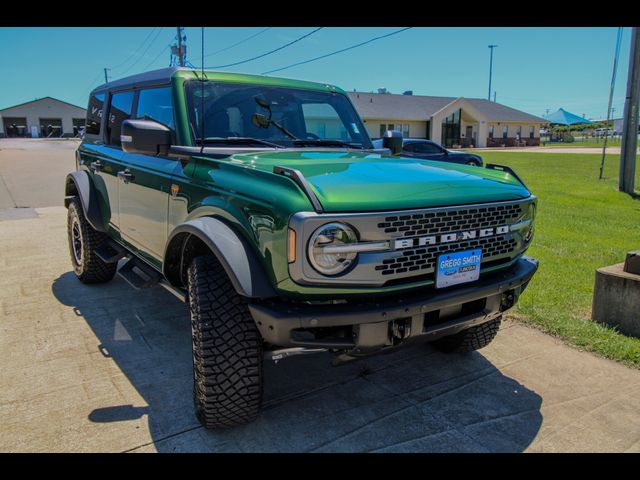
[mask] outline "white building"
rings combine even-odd
[[[50,97],[45,97],[0,110],[0,137],[69,137],[76,136],[79,128],[83,128],[85,124],[86,110],[75,105]]]
[[[405,138],[423,138],[430,139],[447,147],[457,147],[534,146],[540,144],[540,128],[549,123],[545,119],[484,99],[474,99],[378,93],[349,92],[349,96],[363,119],[371,138],[380,138],[386,130],[400,130]]]

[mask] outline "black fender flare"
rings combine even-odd
[[[202,217],[189,220],[175,228],[169,237],[165,251],[163,266],[163,275],[169,279],[168,264],[176,260],[175,255],[182,255],[181,249],[177,251],[172,243],[179,235],[184,234],[193,235],[203,242],[216,256],[224,268],[237,293],[248,298],[267,298],[277,296],[257,257],[246,240],[240,236],[225,222],[213,217]],[[183,246],[187,242],[186,238],[178,242]]]
[[[102,232],[106,232],[99,204],[98,194],[87,172],[80,170],[71,173],[67,175],[65,183],[65,196],[64,205],[68,208],[71,197],[78,196],[86,218],[91,226],[96,230]],[[73,186],[75,186],[75,192]]]

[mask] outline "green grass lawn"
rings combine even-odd
[[[604,180],[598,180],[600,156],[591,154],[559,154],[486,152],[482,154],[486,163],[504,164],[513,167],[530,189],[539,198],[534,241],[527,254],[540,260],[539,270],[514,311],[514,316],[574,345],[640,369],[640,339],[628,337],[590,320],[595,270],[600,267],[623,262],[627,251],[640,249],[640,201],[618,192],[619,155],[607,155]],[[640,188],[640,168],[636,180],[636,188]]]

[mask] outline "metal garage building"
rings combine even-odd
[[[45,97],[18,105],[0,110],[0,137],[25,137],[29,138],[44,137],[72,137],[77,135],[79,127],[84,129],[86,113],[85,109],[69,103],[50,97]]]

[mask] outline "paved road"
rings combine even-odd
[[[489,347],[468,356],[446,356],[424,345],[334,368],[326,355],[291,358],[266,367],[265,411],[256,423],[219,434],[201,429],[193,413],[189,324],[187,307],[159,287],[136,293],[119,279],[102,286],[81,285],[70,270],[66,236],[64,207],[20,209],[21,214],[0,215],[0,396],[0,451],[359,451],[405,452],[464,451],[481,452],[640,451],[640,372],[563,345],[551,337],[517,323],[507,322]]]
[[[75,156],[74,151],[77,147],[78,140],[11,139],[3,138],[0,142],[0,208],[25,207],[40,207],[58,205],[63,205],[64,191],[64,180],[67,174],[75,169]]]

